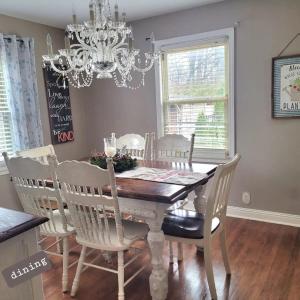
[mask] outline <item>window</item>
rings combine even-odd
[[[1,60],[0,63],[0,146],[1,152],[6,152],[10,155],[12,155],[14,151],[13,148],[12,127],[11,117],[11,113],[9,109],[8,100],[5,83],[3,71],[3,65]]]
[[[181,134],[189,138],[195,132],[195,141],[194,160],[223,160],[233,155],[234,151],[233,96],[233,59],[233,31],[229,29],[205,34],[196,35],[156,42],[156,47],[162,51],[159,68],[156,70],[158,90],[158,108],[158,130],[160,135],[169,134]]]
[[[43,145],[42,127],[41,125],[36,75],[34,46],[34,42],[32,38],[20,38],[14,35],[4,35],[0,32],[0,174],[7,172],[3,158],[1,153],[5,151],[11,156],[20,150],[34,148]]]

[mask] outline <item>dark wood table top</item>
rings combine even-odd
[[[182,170],[203,173],[207,173],[206,177],[191,185],[184,185],[165,183],[130,178],[116,178],[118,194],[119,197],[139,199],[144,200],[171,204],[186,197],[188,193],[198,186],[206,184],[209,179],[214,175],[217,165],[201,163],[193,163],[191,166],[187,164],[182,164],[157,161],[139,161],[138,166],[175,170]],[[109,194],[109,188],[104,188],[104,193]]]
[[[8,209],[0,207],[0,243],[22,233],[31,229],[39,225],[48,221],[48,218],[44,217],[40,217],[29,214],[22,212]]]

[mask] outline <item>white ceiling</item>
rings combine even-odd
[[[0,0],[0,13],[6,15],[15,17],[31,21],[56,27],[63,28],[71,21],[72,9],[74,8],[79,20],[86,20],[88,17],[88,8],[89,0]],[[110,0],[112,8],[117,1],[121,12],[125,11],[130,21],[136,20],[177,11],[195,7],[211,3],[225,1],[223,0]]]

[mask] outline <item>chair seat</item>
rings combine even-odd
[[[64,211],[64,213],[66,217],[67,222],[70,226],[74,226],[73,225],[70,212],[69,209],[65,208]],[[55,214],[59,215],[60,213],[58,209],[56,210],[55,211],[54,209],[53,214]]]
[[[44,234],[50,236],[66,236],[71,234],[75,232],[75,228],[73,226],[69,225],[68,218],[70,221],[70,214],[68,209],[64,209],[68,224],[67,225],[67,231],[64,230],[62,222],[62,218],[58,210],[53,211],[53,221],[55,224],[55,229],[54,227],[51,222],[52,221],[49,221],[39,228],[41,228],[41,234]],[[48,231],[44,231],[43,228],[44,226],[47,230]],[[50,220],[50,215],[49,218]],[[48,225],[49,223],[49,227]]]
[[[110,243],[105,238],[106,243],[93,243],[83,239],[78,235],[76,237],[77,242],[85,246],[102,250],[113,251],[120,251],[128,249],[134,241],[140,240],[145,238],[149,230],[147,224],[126,220],[122,220],[123,227],[124,233],[124,239],[122,244],[119,242],[116,230],[115,219],[108,219],[108,223],[110,231]]]
[[[182,209],[177,209],[167,213],[167,215],[164,220],[162,227],[163,232],[167,235],[180,237],[184,238],[195,239],[202,239],[204,232],[204,223],[205,219],[204,215],[196,212]],[[219,227],[220,221],[218,218],[213,218],[211,231],[212,233]]]

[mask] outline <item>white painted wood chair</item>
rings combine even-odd
[[[160,161],[165,161],[177,163],[186,163],[191,164],[194,147],[195,134],[192,134],[190,140],[182,135],[176,134],[168,134],[159,138],[160,139],[155,140],[155,133],[151,133],[150,143],[154,152],[153,159]],[[182,201],[182,205],[188,202],[193,200],[195,196],[193,191],[186,199]],[[177,246],[178,252],[178,259],[182,261],[182,246],[179,242]],[[170,259],[173,260],[173,252],[172,243],[169,243]],[[175,208],[171,207],[168,209],[172,210]]]
[[[53,172],[51,172],[50,166],[32,158],[16,157],[9,158],[7,153],[3,153],[4,158],[21,203],[25,212],[36,215],[49,218],[49,222],[40,225],[40,234],[47,237],[55,237],[56,241],[43,250],[49,254],[63,257],[62,289],[65,293],[68,289],[68,262],[69,252],[68,237],[75,233],[75,229],[66,223],[67,221],[59,188],[51,188],[46,185],[49,180],[56,182],[56,178],[53,177]],[[63,248],[62,255],[48,250],[59,242],[62,239]],[[53,210],[54,201],[56,202],[54,206],[59,209]]]
[[[145,134],[145,138],[139,134],[135,134],[131,133],[133,134],[126,134],[118,138],[117,138],[116,142],[117,146],[117,149],[123,152],[125,153],[123,154],[128,154],[138,159],[147,159],[148,150],[148,138],[149,134],[147,133]]]
[[[48,164],[47,156],[49,155],[56,156],[54,148],[52,144],[49,145],[36,148],[29,149],[18,151],[16,153],[17,156],[32,158],[40,161],[46,164]]]
[[[31,158],[39,161],[43,163],[48,164],[48,156],[56,156],[54,148],[52,144],[48,144],[50,145],[40,147],[22,150],[16,152],[16,155],[22,157]],[[58,242],[57,245],[57,251],[58,253],[62,253],[62,250],[63,246],[61,242]],[[67,218],[68,216],[68,211],[67,213]],[[67,220],[69,221],[69,217]],[[54,201],[56,200],[54,199],[53,199]]]
[[[124,266],[124,251],[129,249],[135,241],[145,238],[148,231],[148,225],[121,219],[112,159],[107,160],[108,169],[105,170],[86,162],[68,161],[57,164],[55,160],[51,162],[54,172],[57,173],[58,179],[62,186],[62,192],[70,210],[72,220],[75,226],[77,234],[76,237],[77,242],[82,245],[82,248],[75,276],[72,287],[71,296],[75,296],[79,285],[80,276],[83,270],[83,266],[95,268],[108,271],[117,274],[119,287],[118,294],[118,300],[125,300],[124,287],[146,267],[144,266],[140,269],[124,283],[124,269],[139,256],[130,259]],[[118,256],[118,270],[102,267],[94,264],[85,262],[86,252],[87,247],[105,251],[117,252]],[[111,185],[111,196],[102,195],[102,188],[107,185]]]
[[[240,155],[238,153],[231,161],[223,165],[218,166],[214,176],[211,188],[208,195],[206,211],[205,215],[190,211],[180,209],[176,211],[169,212],[167,217],[165,219],[162,228],[165,234],[165,238],[170,242],[191,244],[204,248],[204,253],[205,267],[210,291],[212,299],[217,299],[217,295],[215,285],[213,272],[211,254],[212,256],[211,241],[215,235],[220,234],[221,246],[222,254],[227,275],[231,273],[227,251],[226,244],[225,225],[226,213],[230,189],[234,173],[237,165],[240,159]]]
[[[193,153],[194,145],[195,134],[192,134],[190,140],[182,135],[176,134],[167,134],[155,140],[154,145],[154,160],[165,161],[180,163],[187,163],[192,164],[192,157]]]

